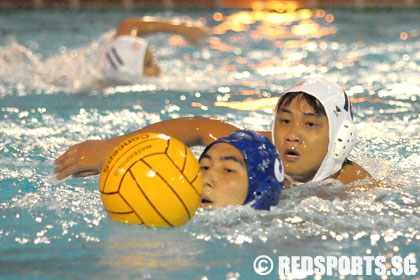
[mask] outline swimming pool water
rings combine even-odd
[[[37,10],[0,11],[0,105],[0,277],[4,279],[171,279],[280,279],[274,272],[267,276],[258,276],[253,269],[254,258],[265,254],[275,259],[279,256],[374,256],[413,255],[418,259],[420,248],[419,216],[420,156],[420,82],[418,78],[420,67],[420,20],[417,9],[369,10],[346,9],[301,11],[279,14],[246,10],[178,10]],[[103,210],[98,189],[99,176],[58,181],[52,176],[53,160],[72,145],[87,139],[103,139],[129,132],[152,123],[170,118],[198,115],[220,118],[253,129],[270,129],[275,96],[302,78],[310,75],[323,75],[345,87],[353,102],[359,137],[351,158],[363,166],[375,177],[386,182],[390,187],[351,194],[347,201],[336,198],[338,192],[348,190],[351,186],[327,187],[323,184],[307,184],[283,191],[280,203],[272,212],[258,212],[247,207],[200,210],[186,226],[170,229],[152,229],[139,226],[127,226],[111,221]],[[214,32],[199,48],[190,46],[176,36],[160,34],[147,37],[164,72],[160,80],[147,79],[136,85],[98,87],[95,61],[99,43],[112,35],[112,30],[124,17],[144,15],[205,20]],[[415,276],[388,275],[382,279],[414,279]],[[378,279],[377,275],[345,277],[355,279]],[[215,21],[212,15],[217,12],[223,13],[223,20]],[[315,278],[340,278],[336,271],[334,275]]]

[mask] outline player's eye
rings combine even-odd
[[[200,170],[205,171],[209,170],[209,166],[205,165],[201,165],[203,166],[200,166]]]
[[[234,169],[228,168],[223,169],[226,171],[224,172],[231,173],[235,173],[236,171]]]

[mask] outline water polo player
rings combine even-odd
[[[363,168],[347,159],[356,142],[356,128],[353,122],[352,106],[349,98],[341,87],[322,78],[309,78],[303,80],[280,96],[276,109],[272,136],[283,162],[288,183],[301,183],[311,181],[319,181],[329,178],[335,178],[346,184],[359,179],[371,177]]]
[[[353,147],[356,135],[355,127],[352,121],[351,104],[349,98],[339,86],[322,78],[310,78],[303,81],[281,95],[274,115],[275,121],[272,131],[262,131],[261,133],[268,137],[272,137],[283,161],[286,178],[285,186],[289,186],[293,183],[300,183],[323,180],[327,178],[335,178],[345,185],[358,180],[372,178],[370,174],[359,165],[346,159]],[[68,176],[84,176],[97,174],[108,152],[118,143],[133,134],[138,133],[152,132],[163,133],[176,138],[189,146],[200,145],[207,145],[215,140],[241,128],[235,125],[218,120],[200,117],[193,117],[168,120],[153,124],[132,133],[106,140],[94,141],[87,141],[73,146],[55,161],[56,166],[54,170],[59,180]],[[360,187],[373,187],[377,183],[373,180],[369,184],[361,183]],[[313,98],[300,97],[302,92]],[[297,96],[291,98],[289,93]],[[318,102],[321,106],[314,104]]]
[[[208,35],[208,31],[204,26],[187,22],[162,20],[156,18],[146,17],[144,18],[130,18],[126,19],[119,24],[115,37],[110,44],[106,46],[103,59],[103,76],[108,80],[130,83],[142,77],[155,77],[159,76],[161,70],[156,61],[146,40],[138,37],[159,32],[167,32],[176,33],[184,36],[191,44],[197,44],[203,38]]]
[[[271,206],[276,206],[279,200],[280,192],[284,182],[284,174],[282,164],[279,156],[273,144],[264,136],[255,132],[244,130],[238,130],[226,137],[220,138],[207,146],[200,157],[199,161],[203,179],[203,190],[202,201],[199,207],[225,207],[229,205],[237,205],[250,204],[253,208],[258,209],[269,210]]]

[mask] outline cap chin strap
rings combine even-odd
[[[301,182],[296,180],[290,176],[286,174],[285,173],[285,177],[291,184],[296,185],[302,184],[305,182]]]

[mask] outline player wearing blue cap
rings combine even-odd
[[[238,205],[249,204],[256,209],[267,210],[278,204],[281,189],[284,183],[284,172],[280,158],[273,144],[264,136],[255,132],[246,130],[238,130],[225,137],[219,139],[207,146],[201,155],[199,160],[203,178],[203,192],[202,201],[199,207],[224,207],[230,205]]]

